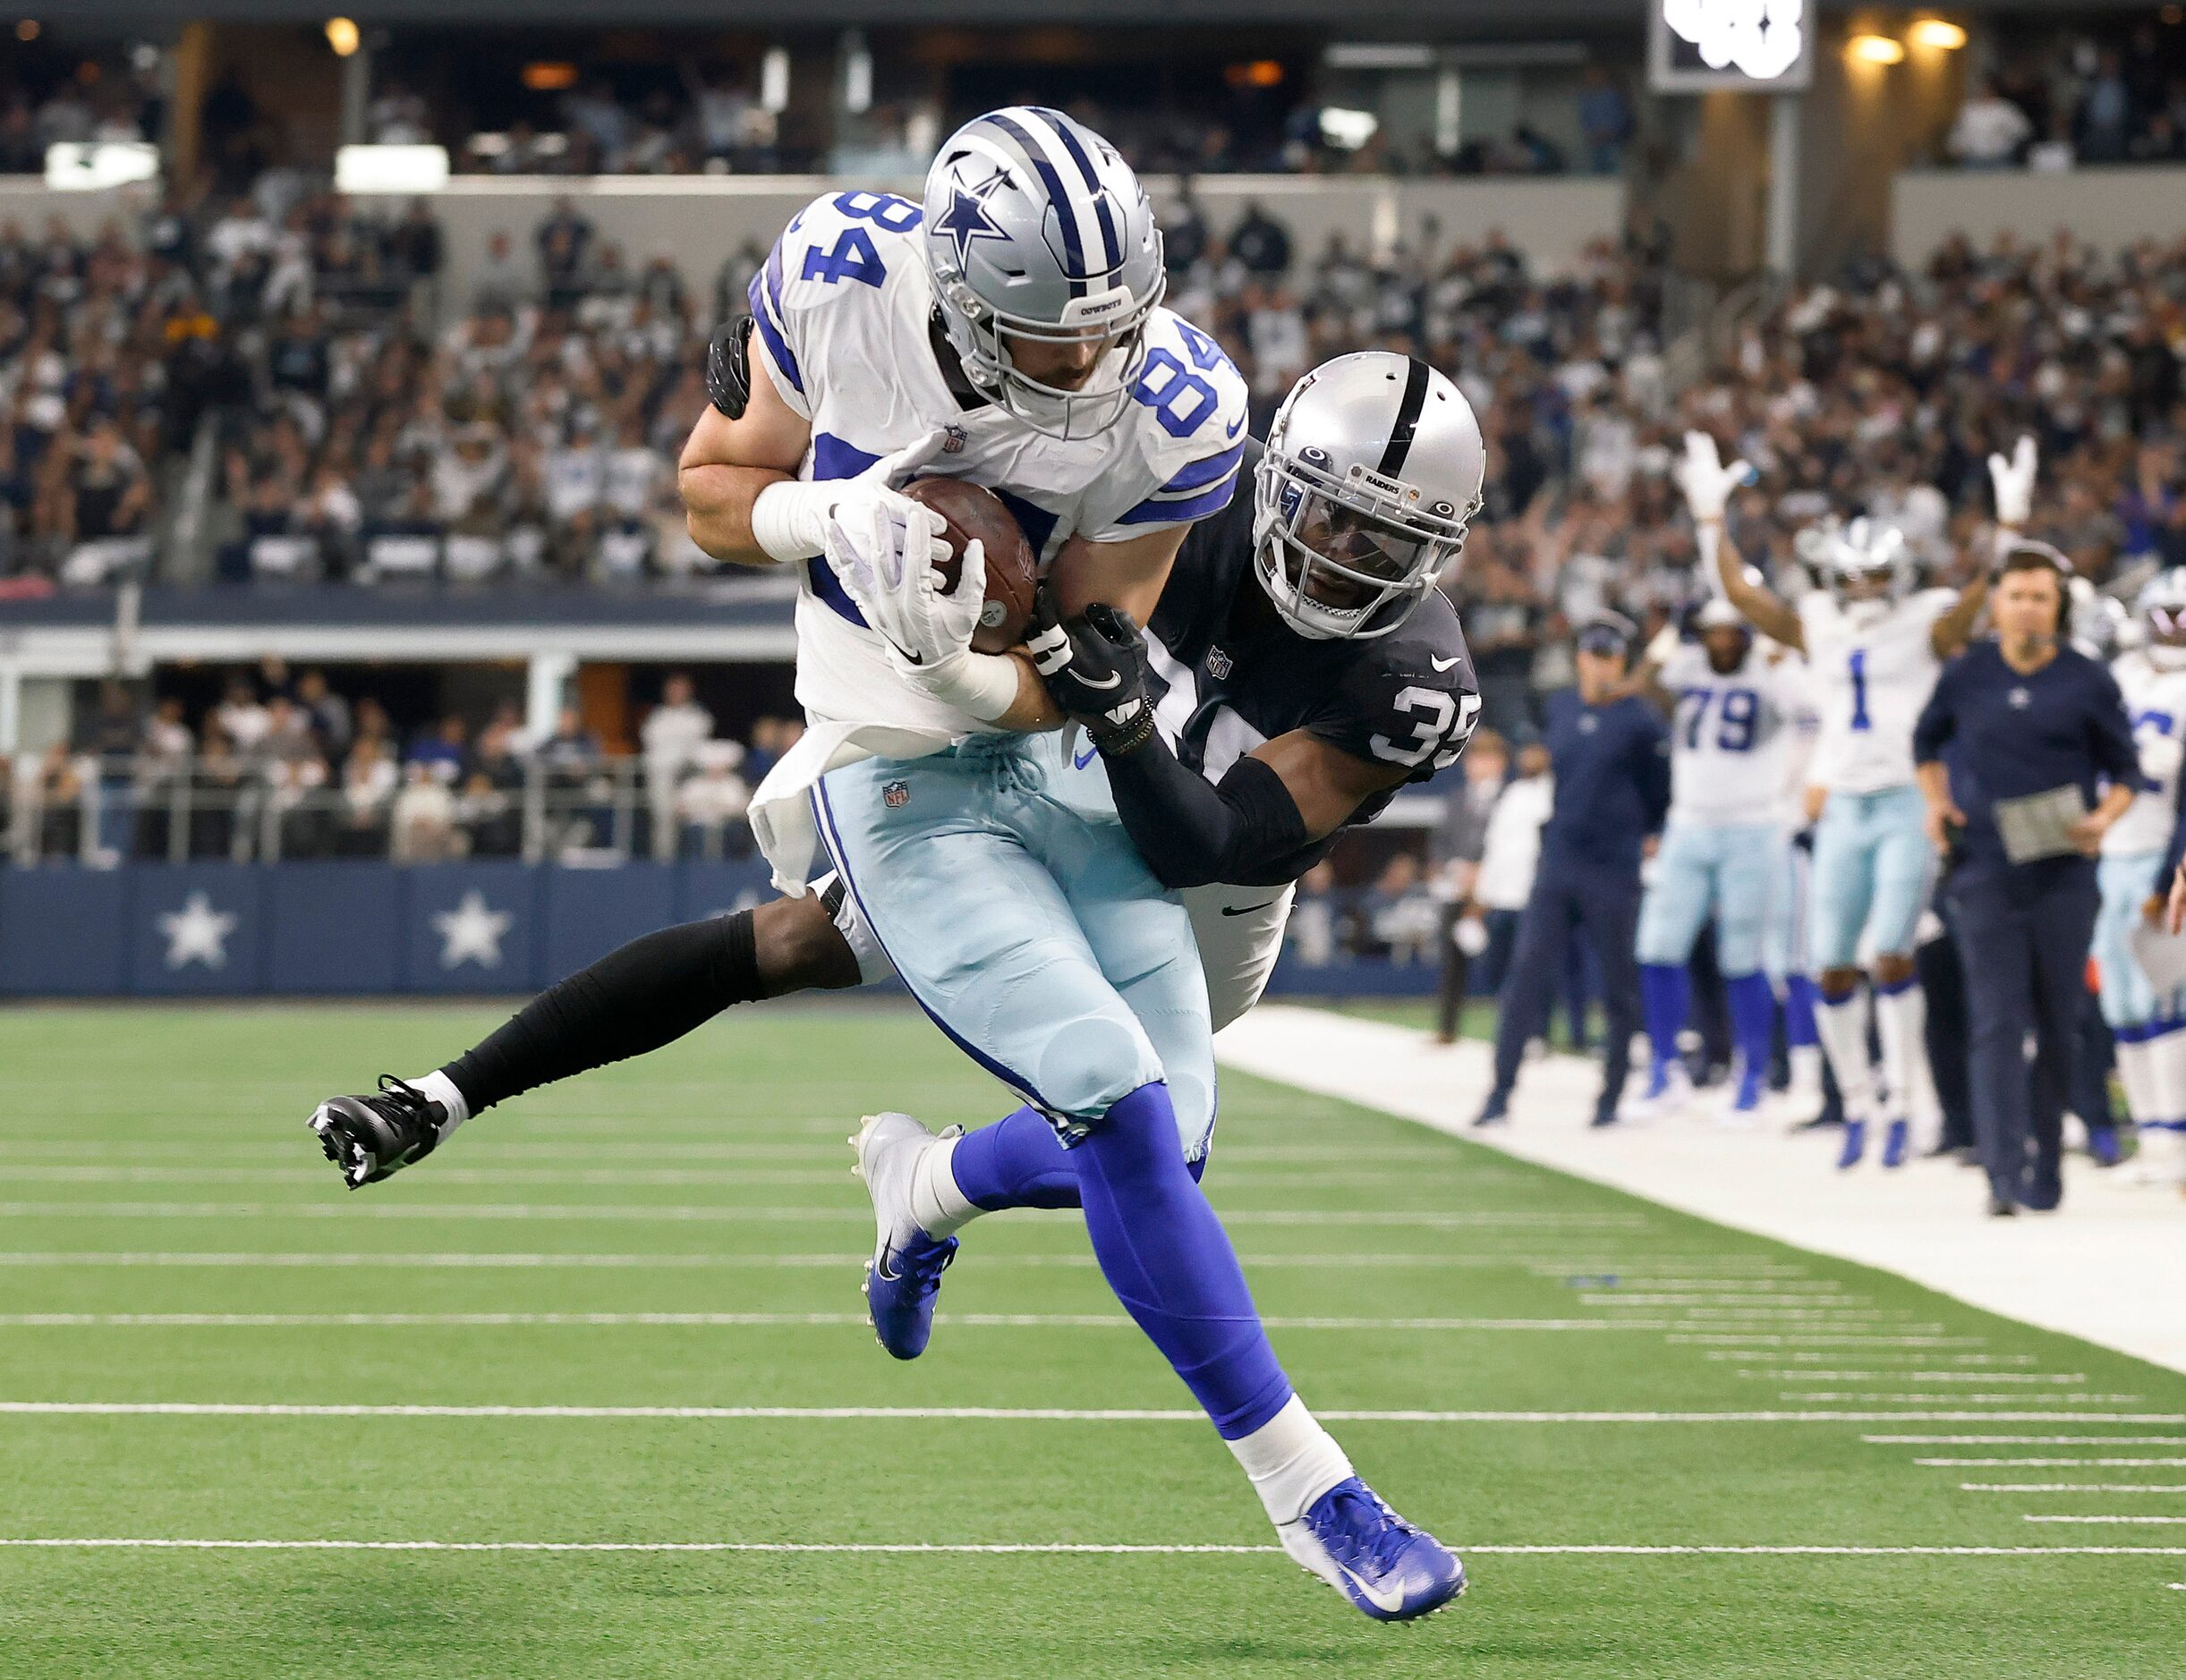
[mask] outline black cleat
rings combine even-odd
[[[445,1108],[398,1077],[382,1074],[377,1094],[333,1097],[319,1106],[308,1124],[319,1138],[327,1158],[337,1167],[350,1190],[379,1181],[430,1154],[441,1140],[448,1116]]]

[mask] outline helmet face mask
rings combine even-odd
[[[1827,534],[1825,562],[1830,590],[1842,607],[1862,619],[1878,618],[1911,590],[1912,560],[1901,533],[1893,527],[1879,526],[1863,517]]]
[[[2175,567],[2157,574],[2143,587],[2136,604],[2147,636],[2146,651],[2151,662],[2167,668],[2186,667],[2186,567]]]
[[[1468,519],[1478,507],[1484,454],[1469,407],[1448,382],[1406,358],[1383,352],[1338,358],[1301,379],[1276,417],[1255,482],[1255,572],[1280,615],[1302,635],[1323,640],[1373,638],[1397,629],[1462,552]],[[1391,416],[1399,411],[1390,383],[1408,388],[1416,367],[1436,409],[1430,436],[1393,453],[1388,443]],[[1401,454],[1394,472],[1381,471],[1378,462]]]
[[[925,248],[943,327],[974,388],[1035,431],[1065,440],[1095,437],[1122,418],[1144,361],[1144,328],[1167,287],[1161,242],[1143,186],[1105,140],[1058,112],[1010,106],[973,120],[944,144],[928,176],[924,203]],[[1090,341],[1099,347],[1091,367],[1072,383],[1059,378]]]

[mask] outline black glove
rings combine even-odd
[[[1061,620],[1053,593],[1044,583],[1039,591],[1026,647],[1047,691],[1060,709],[1084,727],[1095,746],[1107,756],[1127,752],[1144,743],[1153,731],[1153,713],[1145,693],[1144,642],[1138,626],[1128,614],[1098,602],[1067,621]]]
[[[705,376],[711,404],[731,420],[741,419],[748,403],[751,389],[748,357],[748,342],[755,324],[753,318],[746,313],[716,333],[709,343]]]

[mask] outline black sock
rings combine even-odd
[[[482,1042],[441,1069],[463,1094],[472,1115],[523,1091],[666,1046],[732,1005],[761,997],[753,911],[746,910],[644,934],[542,992]]]

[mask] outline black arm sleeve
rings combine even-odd
[[[1157,879],[1172,889],[1250,878],[1267,865],[1306,845],[1309,836],[1297,804],[1278,774],[1262,759],[1241,757],[1216,786],[1181,763],[1158,733],[1130,752],[1103,758],[1123,826]]]

